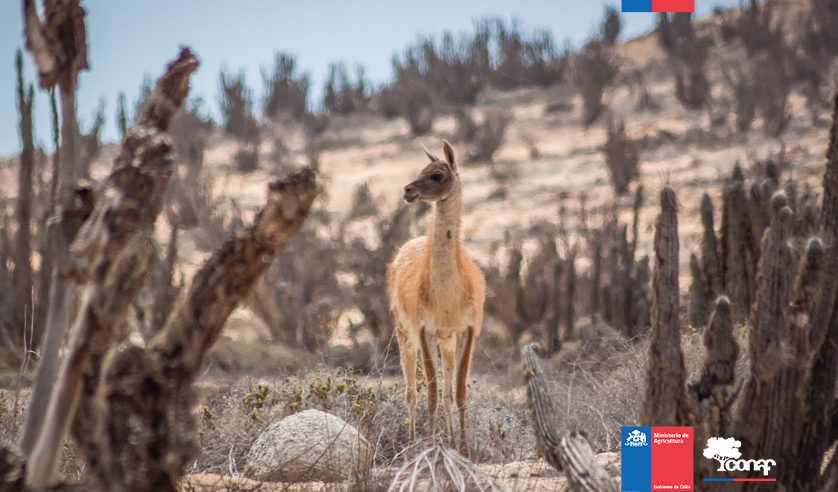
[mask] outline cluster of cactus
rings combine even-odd
[[[592,246],[592,317],[599,316],[616,330],[631,339],[642,335],[649,324],[650,309],[649,270],[649,258],[645,256],[637,261],[636,254],[638,233],[639,211],[643,202],[643,186],[638,186],[635,191],[635,199],[633,205],[632,238],[629,242],[627,225],[618,223],[615,214],[611,217],[602,229],[595,230],[590,234]]]
[[[659,45],[667,52],[676,76],[676,96],[678,100],[686,109],[699,109],[705,105],[710,95],[710,86],[706,74],[706,67],[710,48],[713,43],[711,37],[698,35],[695,30],[691,19],[692,14],[688,12],[658,14],[658,22],[656,30]]]
[[[711,436],[732,437],[740,441],[741,459],[773,459],[776,463],[769,475],[786,490],[833,490],[838,481],[838,459],[826,452],[836,441],[833,421],[836,405],[834,396],[838,379],[838,316],[836,305],[836,241],[838,209],[838,101],[836,97],[825,175],[822,211],[819,215],[811,198],[796,199],[796,186],[789,184],[780,190],[776,172],[770,171],[768,179],[752,184],[751,200],[759,200],[760,206],[748,207],[741,169],[737,168],[725,191],[721,247],[721,281],[706,272],[712,270],[713,258],[703,258],[699,265],[709,291],[719,284],[726,294],[716,297],[703,337],[706,350],[703,368],[695,380],[687,382],[680,340],[678,284],[678,240],[674,190],[665,186],[661,193],[661,213],[655,236],[655,271],[653,285],[652,331],[645,398],[641,412],[641,425],[682,425],[695,427],[695,490],[706,489],[704,477],[762,477],[762,471],[716,472],[715,462],[702,457],[702,448]],[[747,364],[735,371],[740,352],[733,328],[747,314]],[[768,482],[743,482],[741,490],[769,490]],[[710,234],[704,234],[707,241],[702,254],[712,252]],[[704,198],[701,211],[710,214],[709,200]],[[762,226],[761,241],[753,240]],[[742,264],[731,265],[734,258]]]
[[[638,176],[638,165],[639,159],[637,143],[626,136],[624,121],[609,119],[607,130],[607,141],[604,148],[607,163],[616,193],[620,195],[624,194],[628,191],[630,182]]]
[[[526,270],[522,271],[523,257],[520,244],[508,234],[505,240],[508,257],[506,272],[502,273],[494,260],[487,273],[487,294],[486,311],[500,320],[507,328],[509,335],[516,347],[522,334],[528,330],[543,335],[547,355],[560,351],[563,340],[574,337],[574,327],[577,274],[576,267],[577,245],[571,245],[567,232],[561,227],[544,224],[540,229],[539,250],[529,261]],[[563,256],[557,247],[559,243],[563,244]]]
[[[817,232],[817,222],[821,211],[811,191],[806,190],[798,197],[800,184],[790,179],[781,187],[779,168],[783,158],[781,150],[781,159],[754,163],[754,180],[747,187],[742,169],[738,163],[724,185],[720,233],[717,237],[714,225],[714,207],[710,196],[705,193],[700,204],[701,221],[703,229],[700,246],[700,257],[693,252],[690,261],[692,283],[688,305],[689,324],[698,329],[703,328],[708,322],[714,300],[723,293],[729,297],[734,321],[746,320],[751,305],[756,299],[758,266],[763,254],[765,234],[773,220],[772,214],[778,212],[775,208],[787,207],[789,215],[785,231],[793,256],[799,256],[808,237]]]

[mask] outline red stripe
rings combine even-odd
[[[734,478],[733,481],[759,481],[763,482],[776,481],[776,478],[756,478],[752,479],[740,478]]]
[[[653,8],[653,12],[694,12],[695,10],[694,4],[695,4],[694,0],[652,0]]]

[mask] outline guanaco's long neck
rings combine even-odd
[[[435,215],[431,237],[431,244],[429,268],[430,272],[431,295],[437,294],[443,296],[459,285],[460,278],[458,274],[457,253],[459,246],[459,232],[462,208],[462,187],[458,176],[452,191],[448,198],[435,202]]]

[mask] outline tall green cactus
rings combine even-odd
[[[33,115],[34,86],[30,83],[27,91],[23,76],[23,61],[22,52],[18,50],[16,56],[17,84],[17,94],[20,123],[20,133],[23,147],[20,159],[18,199],[16,214],[18,226],[16,241],[14,280],[17,290],[15,308],[15,325],[21,328],[19,336],[22,340],[27,324],[31,323],[31,313],[33,313],[31,247],[32,194],[34,161]]]

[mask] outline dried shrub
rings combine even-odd
[[[820,113],[827,105],[827,100],[823,97],[821,90],[828,75],[831,62],[838,54],[838,38],[833,27],[838,21],[838,4],[833,0],[812,0],[809,11],[804,15],[802,32],[797,43],[793,74],[795,81],[803,85],[802,89],[807,101],[807,105],[813,121],[816,121]]]
[[[218,100],[221,116],[221,125],[227,134],[241,140],[245,140],[256,124],[256,120],[253,114],[253,91],[246,85],[244,71],[232,75],[221,69],[219,76],[219,96]]]
[[[583,122],[586,127],[593,124],[600,115],[605,107],[602,100],[604,90],[612,81],[618,72],[618,67],[613,54],[599,39],[592,39],[584,47],[582,51],[576,58],[574,65],[573,76],[574,82],[582,94],[584,107],[583,112]]]
[[[604,19],[601,26],[601,33],[603,41],[606,46],[611,46],[615,45],[621,29],[621,22],[619,12],[612,6],[608,5],[606,7]]]
[[[643,203],[644,197],[643,186],[637,186],[633,208],[632,241],[628,240],[628,226],[619,223],[614,213],[605,218],[602,228],[590,230],[588,241],[592,257],[591,288],[590,295],[592,299],[591,306],[592,319],[600,318],[627,339],[633,339],[646,334],[650,323],[651,301],[649,257],[645,256],[637,261],[636,257],[639,211]]]
[[[662,13],[658,15],[658,24],[656,29],[659,45],[665,49],[675,72],[676,82],[676,97],[685,108],[692,109],[699,109],[705,105],[710,95],[710,86],[706,76],[706,64],[712,39],[706,36],[696,36],[691,20],[691,13],[678,12],[672,14]]]
[[[756,0],[751,0],[747,8],[741,12],[734,25],[735,34],[742,42],[748,54],[750,69],[746,72],[741,72],[734,86],[734,93],[744,116],[738,125],[740,129],[749,124],[752,105],[763,120],[764,124],[763,128],[766,135],[777,138],[784,132],[791,120],[791,115],[788,100],[794,79],[793,74],[804,79],[808,78],[811,88],[813,83],[818,87],[817,76],[811,73],[813,59],[818,63],[823,60],[818,53],[819,42],[813,38],[803,43],[812,43],[811,51],[807,53],[805,49],[794,49],[785,41],[782,21],[776,21],[771,3],[761,3]]]
[[[101,148],[101,134],[105,121],[105,99],[100,99],[99,105],[87,130],[81,130],[81,125],[79,125],[79,135],[77,140],[79,148],[79,155],[77,163],[79,167],[79,176],[90,178],[90,164],[97,158]]]
[[[502,18],[484,19],[478,24],[478,34],[482,33],[485,39],[494,39],[497,51],[494,57],[494,68],[488,76],[492,86],[507,90],[523,86],[537,86],[548,87],[562,81],[567,65],[566,52],[558,52],[549,30],[535,29],[531,32],[524,32],[515,20],[509,27]]]
[[[117,111],[115,117],[115,119],[120,140],[124,139],[127,132],[129,116],[126,107],[126,98],[124,93],[120,91],[117,98]]]
[[[383,360],[385,365],[398,358],[397,345],[393,340],[394,320],[390,312],[390,305],[385,283],[387,262],[393,258],[398,248],[410,239],[410,226],[422,212],[402,204],[385,216],[379,216],[376,212],[376,231],[379,239],[377,248],[371,249],[357,237],[348,248],[349,257],[343,262],[356,273],[357,279],[353,288],[353,301],[364,316],[364,325],[369,328],[377,345],[377,349],[384,352]],[[342,230],[363,211],[372,215],[374,205],[367,191],[361,186],[356,192],[353,210],[341,225]]]
[[[356,78],[354,82],[350,81],[345,64],[341,63],[330,63],[323,98],[323,106],[328,113],[346,115],[366,110],[369,100],[369,95],[367,89],[364,67],[357,63],[355,67]]]
[[[759,54],[755,61],[755,87],[757,95],[757,107],[763,120],[765,134],[774,138],[779,138],[786,129],[791,121],[792,116],[788,101],[791,90],[791,84],[786,69],[784,56],[775,51]]]
[[[484,18],[476,21],[473,35],[455,36],[449,32],[444,33],[440,42],[433,38],[421,38],[393,58],[394,80],[377,91],[375,98],[376,110],[387,118],[403,116],[408,119],[413,135],[428,131],[436,111],[443,111],[447,108],[473,105],[480,91],[488,83],[502,89],[534,85],[547,87],[562,81],[568,61],[567,50],[561,52],[557,49],[549,31],[536,29],[531,32],[523,32],[517,23],[508,26],[502,18]]]
[[[322,139],[315,136],[311,136],[306,138],[305,154],[309,167],[316,172],[320,171],[321,157],[324,146]]]
[[[133,105],[133,116],[129,119],[133,124],[137,124],[141,115],[143,106],[144,106],[152,93],[153,87],[152,83],[153,83],[151,75],[146,73],[143,77],[143,80],[139,89],[138,96]]]
[[[638,164],[639,160],[637,144],[626,136],[624,123],[621,119],[615,122],[610,118],[608,128],[607,141],[604,148],[606,156],[606,161],[616,193],[621,195],[627,192],[630,182],[638,176]]]
[[[743,133],[749,130],[756,115],[757,91],[756,85],[751,74],[751,70],[745,67],[741,64],[732,64],[723,68],[722,72],[725,80],[733,94],[735,104],[734,111],[736,115],[736,128]]]
[[[296,56],[286,53],[276,52],[274,56],[274,63],[270,70],[261,69],[265,93],[262,105],[263,114],[275,122],[287,117],[299,120],[306,114],[309,85],[309,73],[298,74],[296,68]]]
[[[466,145],[466,156],[464,161],[472,163],[479,162],[493,162],[493,156],[502,144],[506,130],[512,118],[511,113],[507,110],[499,108],[489,108],[484,111],[483,120],[480,124],[476,124],[466,110],[456,113],[458,125],[458,135]]]
[[[304,131],[307,137],[317,137],[323,134],[328,127],[330,120],[328,113],[327,112],[307,112],[303,119]]]
[[[635,108],[640,111],[659,111],[661,107],[660,103],[656,101],[652,95],[641,71],[635,71],[636,77],[636,81],[631,88],[637,92],[638,99]]]
[[[203,167],[204,155],[209,137],[215,126],[211,118],[205,113],[202,100],[198,98],[187,101],[183,110],[172,119],[169,128],[178,162],[185,164],[176,168],[166,195],[166,212],[170,223],[184,229],[189,229],[206,223],[208,214],[213,206],[213,201],[210,195],[211,181]]]
[[[291,240],[259,282],[247,302],[270,328],[272,337],[293,346],[300,347],[313,352],[320,352],[325,348],[338,314],[347,306],[351,295],[337,280],[342,243],[318,233],[317,228],[326,226],[311,219],[295,238]]]
[[[429,133],[432,129],[433,123],[436,113],[430,93],[423,87],[417,84],[408,84],[403,95],[406,99],[403,100],[403,113],[408,121],[411,135],[417,136]]]
[[[239,141],[240,147],[234,158],[234,165],[239,172],[250,172],[256,169],[258,165],[258,160],[260,139],[258,122],[253,113],[253,101],[252,90],[246,86],[244,72],[231,76],[222,69],[219,78],[220,95],[219,100],[223,127],[228,134],[234,137]]]
[[[404,403],[404,386],[398,382],[387,384],[370,377],[354,377],[340,371],[333,372],[321,366],[317,369],[267,382],[243,381],[211,393],[202,407],[197,410],[199,442],[203,451],[195,464],[194,472],[228,474],[231,469],[242,469],[244,456],[258,436],[274,422],[290,414],[311,409],[328,411],[357,428],[373,447],[374,466],[381,468],[402,465],[410,445],[408,438],[407,413]],[[532,454],[535,442],[528,426],[524,404],[510,402],[498,396],[504,390],[501,386],[481,380],[471,388],[468,420],[482,424],[468,429],[468,438],[472,445],[472,460],[478,463],[504,463],[523,459]],[[422,436],[427,433],[427,412],[417,412],[417,426]],[[428,439],[417,439],[413,452],[419,451],[432,444]],[[419,393],[426,391],[426,382],[419,377]]]

